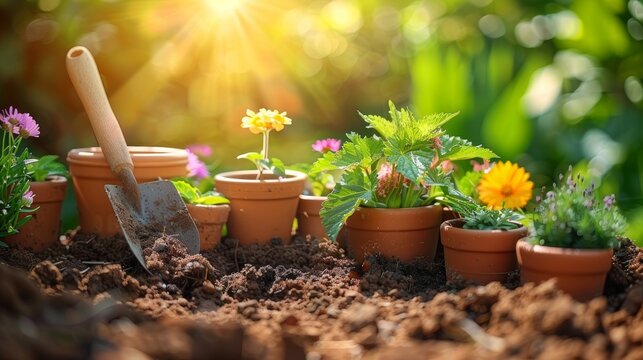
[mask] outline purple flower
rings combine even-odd
[[[608,209],[615,205],[615,196],[616,195],[612,194],[608,196],[606,196],[603,198],[603,202],[606,208]]]
[[[29,207],[33,204],[33,200],[35,196],[35,194],[30,190],[28,190],[28,191],[24,193],[22,197],[23,205],[25,207]]]
[[[336,139],[332,138],[325,139],[321,139],[316,141],[312,145],[313,150],[321,153],[325,153],[329,151],[334,152],[338,151],[341,146],[341,140]]]
[[[188,173],[188,177],[193,177],[197,179],[201,179],[205,178],[209,176],[209,171],[205,163],[199,159],[197,155],[188,149],[186,149],[188,156],[188,162],[187,167]]]
[[[17,109],[10,107],[2,111],[2,116],[1,120],[3,129],[19,135],[24,138],[33,137],[39,137],[40,133],[39,126],[29,113],[20,113]]]
[[[199,156],[205,157],[209,157],[211,156],[213,152],[211,147],[207,145],[203,144],[193,144],[188,146],[187,145],[187,150]]]

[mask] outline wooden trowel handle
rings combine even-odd
[[[117,120],[112,110],[103,86],[96,63],[91,53],[86,47],[76,46],[69,50],[66,57],[66,65],[68,73],[77,93],[81,100],[87,113],[96,138],[113,173],[123,181],[126,192],[136,199],[131,199],[134,206],[139,207],[138,192],[135,179],[133,175],[133,163],[127,148],[126,142]]]
[[[126,142],[117,120],[111,108],[101,80],[97,66],[91,53],[86,47],[76,46],[68,51],[66,59],[67,70],[78,95],[87,113],[96,138],[112,171],[117,175],[125,167],[133,168],[133,164],[127,148]]]

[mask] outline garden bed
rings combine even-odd
[[[100,239],[89,235],[76,235],[66,243],[40,254],[14,249],[0,249],[0,275],[0,333],[6,358],[78,358],[127,359],[212,358],[324,359],[391,358],[499,358],[503,357],[580,358],[643,358],[643,251],[629,242],[615,253],[605,289],[606,295],[586,303],[576,302],[556,289],[554,282],[519,287],[519,273],[513,273],[506,284],[493,283],[486,286],[446,285],[442,256],[439,252],[434,263],[403,264],[372,257],[360,269],[331,242],[296,238],[290,246],[276,242],[263,246],[239,247],[233,239],[226,239],[213,251],[186,258],[166,236],[161,236],[147,252],[148,266],[160,275],[149,275],[138,265],[123,238]]]

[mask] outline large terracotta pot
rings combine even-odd
[[[300,194],[304,188],[307,175],[296,171],[287,170],[286,177],[280,179],[268,172],[263,172],[263,180],[256,180],[257,170],[248,170],[246,171],[235,171],[222,173],[215,176],[216,190],[230,200],[230,206],[231,210],[227,225],[229,237],[236,239],[243,245],[256,243],[261,244],[266,244],[274,238],[280,238],[286,243],[291,242],[293,220],[295,219]]]
[[[31,208],[38,208],[38,210],[29,214],[33,216],[24,226],[19,229],[19,233],[9,236],[3,239],[9,246],[28,249],[38,252],[46,249],[52,246],[58,242],[60,233],[62,204],[67,190],[67,179],[60,176],[52,176],[46,181],[30,183],[30,189],[34,194],[34,200]]]
[[[230,208],[227,204],[219,205],[202,205],[186,204],[189,213],[198,229],[200,238],[200,247],[201,251],[208,251],[213,249],[219,244],[221,237],[221,231],[224,224],[226,224],[230,212]]]
[[[297,213],[298,234],[301,236],[305,236],[310,235],[311,237],[320,239],[328,236],[322,224],[321,218],[319,214],[323,203],[327,198],[326,196],[322,196],[300,195]]]
[[[360,207],[348,218],[345,226],[346,232],[345,240],[348,252],[357,262],[363,262],[368,254],[377,254],[407,262],[417,259],[432,261],[435,255],[438,240],[439,228],[442,218],[442,208],[439,204],[422,207],[393,209]]]
[[[518,229],[506,230],[478,230],[461,228],[465,222],[461,219],[453,219],[442,223],[440,228],[441,240],[444,247],[444,256],[447,278],[447,282],[454,282],[460,278],[484,285],[494,281],[505,282],[509,273],[517,268],[515,249],[518,240],[528,235],[528,229],[521,225]]]
[[[106,237],[120,233],[120,228],[104,189],[105,184],[112,184],[121,185],[120,181],[111,171],[99,147],[73,149],[68,153],[67,160],[72,178],[80,220],[81,231],[85,233],[91,233]],[[160,178],[167,179],[187,176],[187,152],[182,149],[159,147],[152,147],[130,146],[128,148],[134,164],[134,175],[139,183],[154,181]]]
[[[613,249],[573,249],[536,245],[532,245],[522,239],[516,245],[517,256],[521,269],[521,283],[533,282],[538,283],[553,278],[557,278],[557,286],[562,290],[580,301],[586,301],[598,296],[602,295],[607,273],[611,267]]]

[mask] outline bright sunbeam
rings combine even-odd
[[[206,4],[208,8],[215,17],[220,17],[224,18],[230,16],[235,15],[235,13],[242,11],[246,1],[244,0],[203,0]]]

